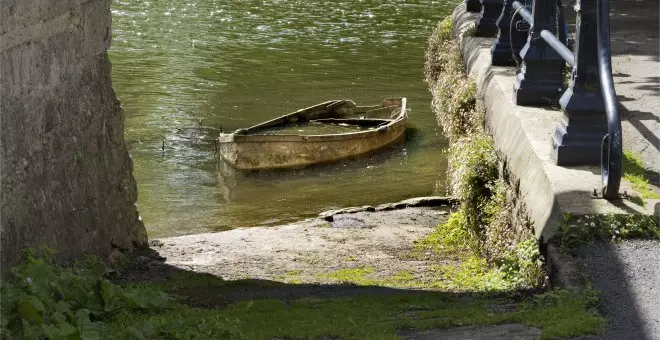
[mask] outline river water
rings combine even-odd
[[[445,193],[446,158],[441,153],[446,144],[430,108],[431,98],[423,81],[423,62],[427,38],[432,29],[455,5],[454,1],[396,0],[385,1],[219,0],[115,0],[112,5],[113,41],[110,51],[113,85],[125,111],[125,136],[133,162],[139,193],[137,205],[150,237],[162,237],[259,225],[272,225],[304,218],[330,208],[396,201],[410,197]],[[351,99],[360,104],[378,104],[384,97],[408,97],[409,115],[405,143],[373,155],[294,171],[280,171],[245,174],[234,171],[216,157],[213,140],[221,129],[228,132],[324,101],[335,99]]]

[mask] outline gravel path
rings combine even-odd
[[[608,319],[608,324],[604,333],[598,336],[588,337],[584,339],[623,339],[660,340],[660,241],[627,241],[620,244],[602,244],[583,249],[579,253],[586,265],[586,272],[595,289],[602,291],[601,300],[601,311]]]

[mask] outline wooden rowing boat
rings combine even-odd
[[[241,129],[229,134],[221,133],[217,140],[217,149],[223,159],[236,168],[243,170],[252,170],[294,167],[334,161],[371,152],[397,141],[405,134],[406,98],[385,99],[380,105],[358,106],[351,100],[333,100],[303,109],[245,129]],[[305,130],[311,127],[329,127],[327,126],[343,127],[349,130],[344,133],[310,133]]]

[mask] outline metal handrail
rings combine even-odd
[[[608,132],[603,138],[601,146],[601,195],[607,199],[617,199],[622,175],[622,132],[620,115],[618,111],[616,95],[612,75],[610,42],[609,37],[610,28],[609,21],[609,5],[608,0],[597,0],[597,6],[598,10],[597,23],[598,61],[599,75],[602,94],[604,98],[606,111]],[[575,55],[553,33],[547,30],[542,30],[539,35],[571,66],[575,66]],[[519,1],[514,1],[512,5],[525,21],[533,26],[533,16]]]
[[[551,32],[547,30],[542,30],[540,33],[541,38],[543,38],[569,65],[574,66],[574,56],[573,52],[569,49]],[[518,1],[514,1],[512,5],[515,11],[519,11],[521,16],[528,24],[533,25],[533,18],[531,13]]]
[[[531,25],[533,21],[533,17],[531,13],[525,8],[525,6],[518,1],[514,1],[512,4],[514,10],[519,11],[521,16],[525,21]]]
[[[622,135],[621,120],[617,105],[616,93],[614,87],[612,74],[610,40],[609,37],[610,30],[609,17],[609,5],[608,0],[599,0],[597,3],[598,14],[597,19],[598,56],[599,76],[603,98],[604,96],[607,119],[608,134],[603,138],[603,143],[601,149],[601,174],[602,194],[605,199],[617,199],[622,175]]]

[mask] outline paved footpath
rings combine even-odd
[[[660,181],[660,29],[659,21],[660,3],[656,0],[630,1],[614,0],[611,5],[611,35],[613,70],[616,91],[622,108],[624,137],[624,149],[640,155],[646,167],[654,173],[651,180],[656,187]],[[642,241],[631,241],[615,245],[602,245],[582,250],[581,254],[587,266],[587,272],[595,288],[602,291],[602,312],[610,319],[605,333],[591,339],[637,339],[660,340],[660,242]],[[654,212],[660,215],[660,204],[655,204]]]
[[[622,108],[624,139],[624,149],[632,151],[641,156],[646,166],[654,172],[653,181],[656,187],[660,181],[660,43],[660,30],[659,19],[660,5],[657,0],[627,1],[617,0],[611,4],[611,35],[613,70],[616,91]]]
[[[624,149],[641,156],[645,166],[652,174],[651,182],[657,187],[660,181],[660,23],[659,17],[660,5],[657,0],[628,1],[614,0],[611,4],[611,35],[613,70],[615,87],[621,107]],[[625,339],[660,340],[660,241],[628,241],[614,245],[600,245],[582,249],[579,254],[585,264],[587,274],[595,289],[602,291],[602,312],[609,320],[604,334],[584,339]],[[660,204],[655,204],[655,215],[660,214]]]

